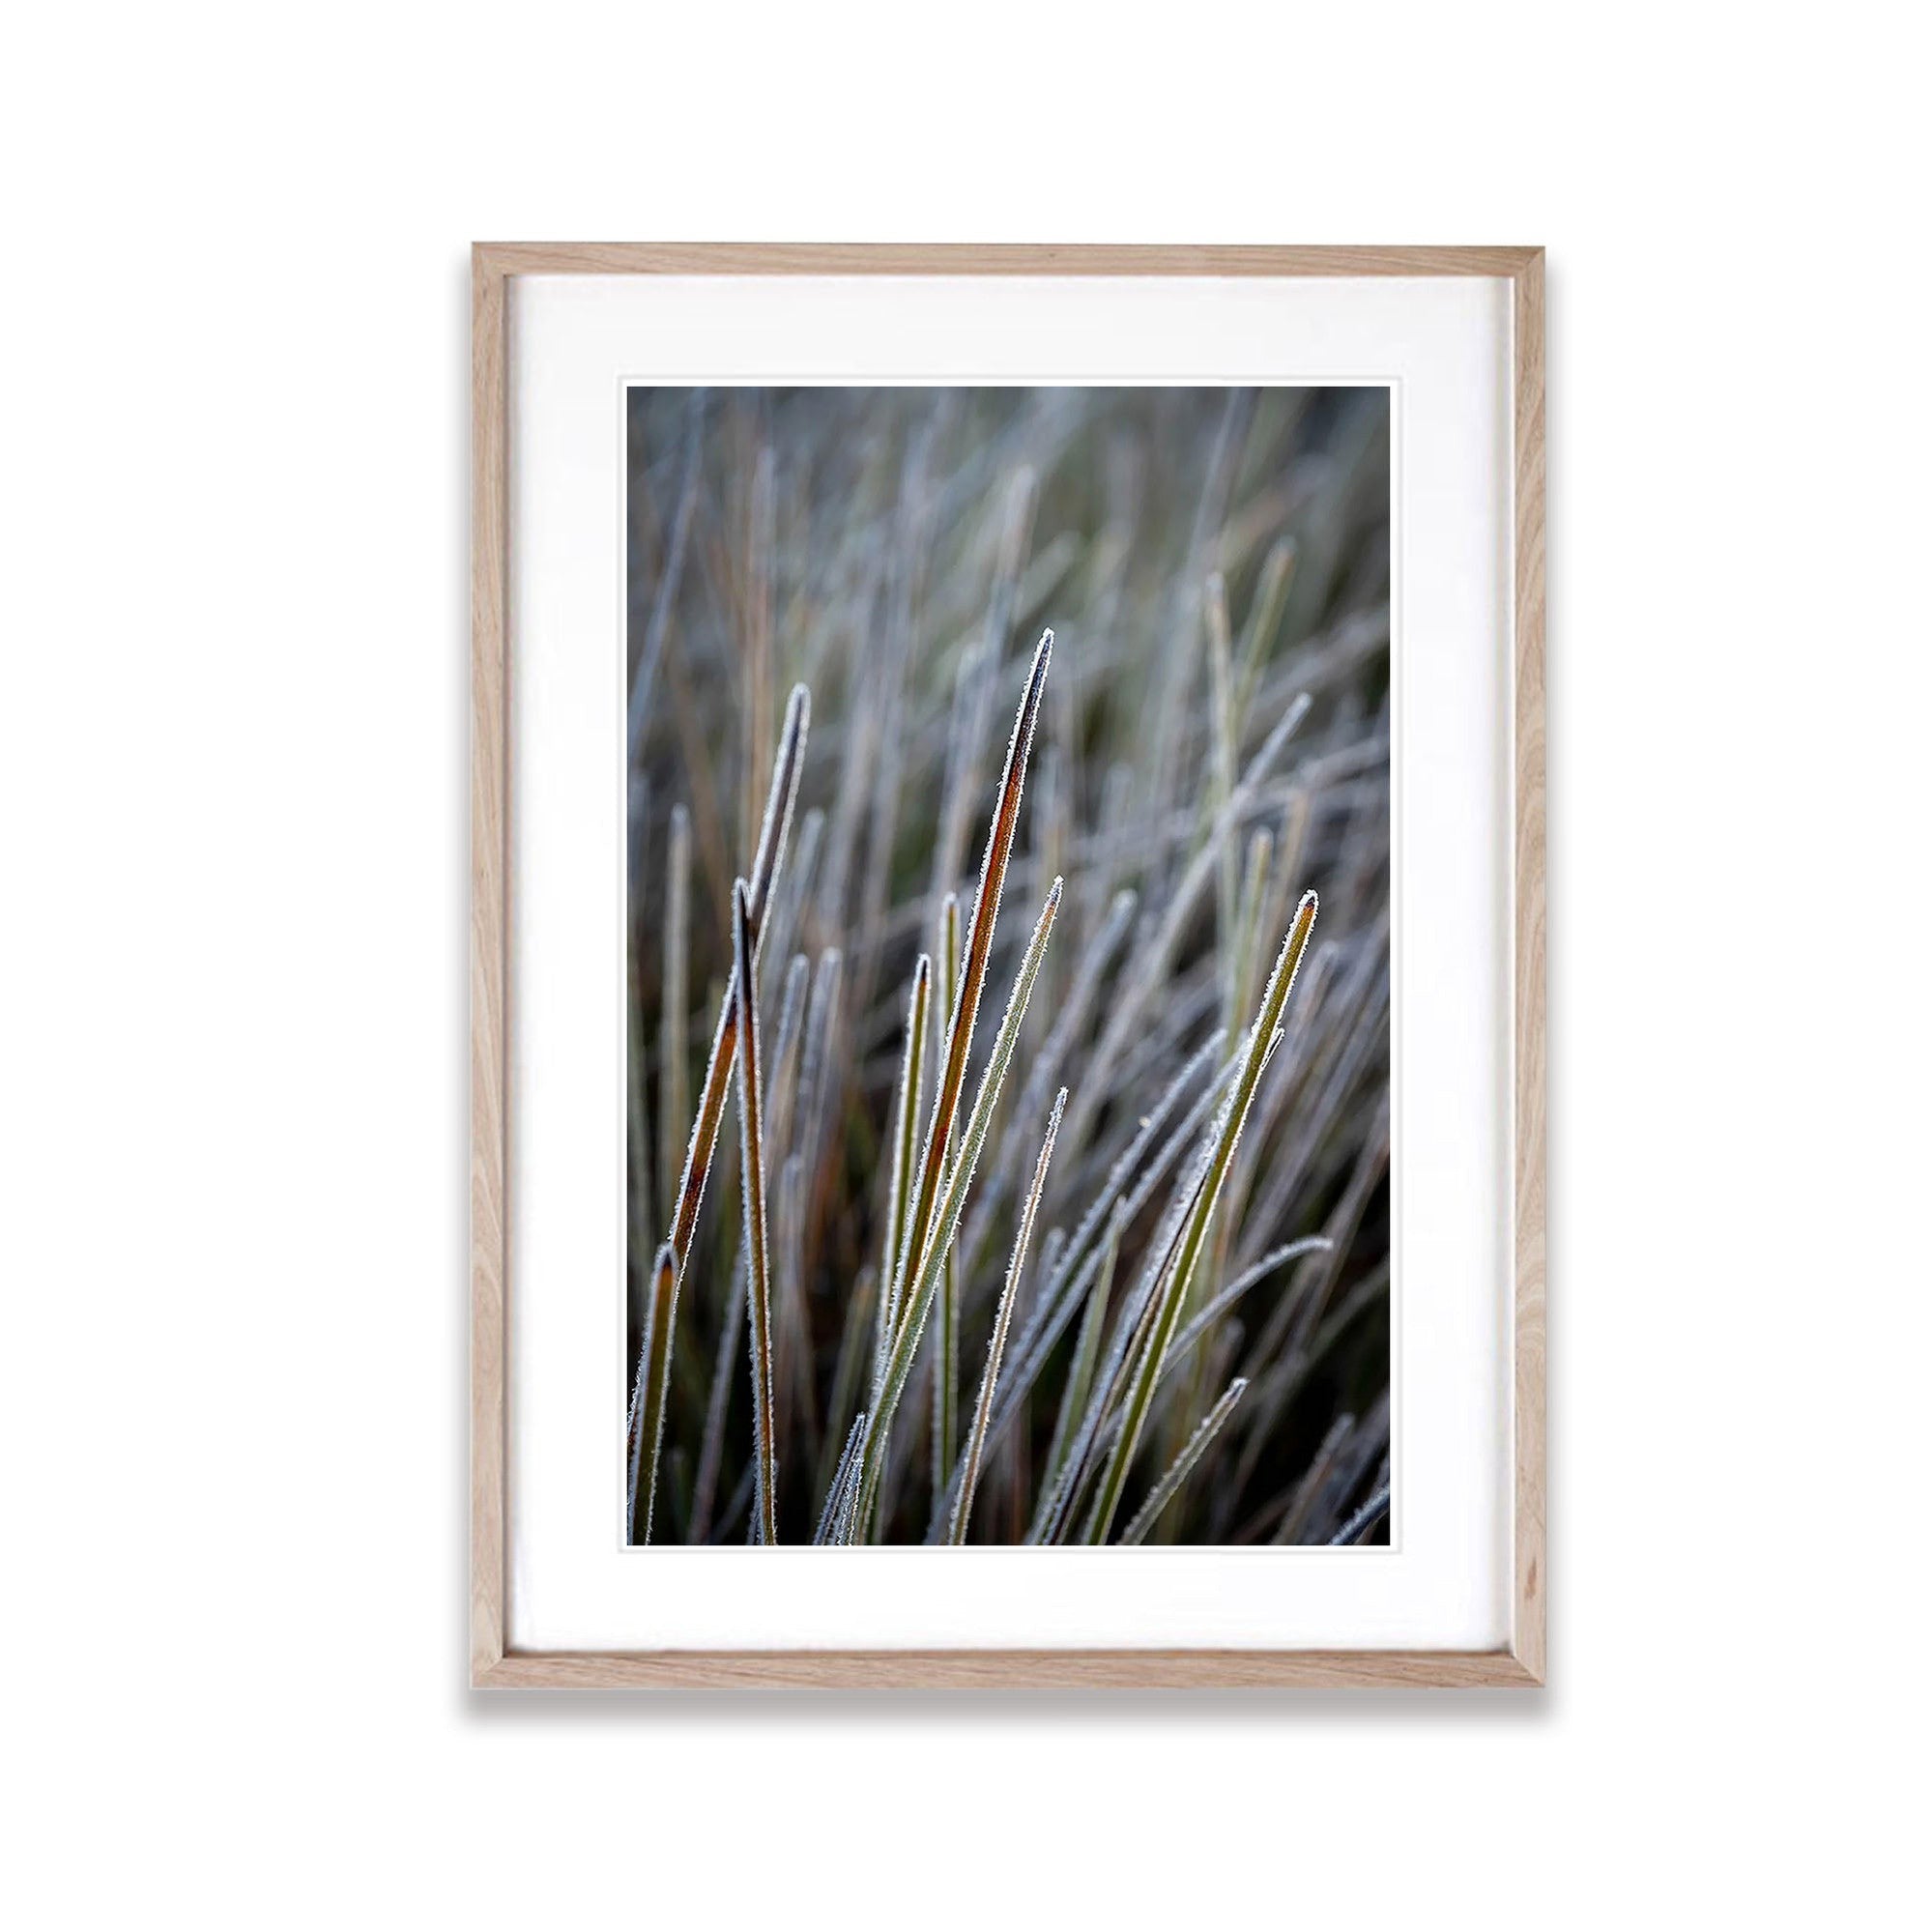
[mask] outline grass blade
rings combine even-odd
[[[1195,679],[1195,654],[1198,632],[1194,588],[1213,564],[1255,398],[1254,389],[1232,387],[1226,392],[1220,422],[1197,501],[1195,522],[1186,556],[1191,582],[1178,591],[1175,604],[1178,643],[1167,652],[1167,675],[1154,707],[1149,779],[1144,796],[1154,813],[1165,811],[1171,800],[1179,773],[1181,730],[1189,709],[1186,700]]]
[[[1049,628],[1039,641],[1017,716],[986,845],[957,996],[952,1008],[945,1053],[926,1139],[918,1187],[898,1267],[902,1281],[911,1281],[919,1272],[930,1237],[945,1155],[957,1115],[1006,871],[1016,832],[1024,774],[1054,639]],[[1056,908],[1061,884],[1056,879],[1052,900]]]
[[[1030,536],[1036,494],[1032,472],[1024,470],[1012,476],[1004,505],[998,556],[982,636],[962,661],[946,780],[944,811],[935,851],[934,889],[937,893],[953,887],[964,857],[971,789],[970,774],[977,762],[985,733],[998,665],[1005,652],[1008,633],[1014,620],[1017,586]]]
[[[650,714],[655,675],[679,586],[697,495],[706,397],[704,389],[694,389],[691,394],[678,505],[651,611],[629,694],[627,712],[627,759],[635,766]]]
[[[1310,708],[1311,701],[1305,692],[1293,701],[1248,765],[1226,807],[1217,815],[1211,829],[1171,896],[1154,938],[1136,954],[1131,974],[1117,995],[1107,1026],[1082,1077],[1082,1092],[1065,1131],[1076,1151],[1083,1144],[1092,1114],[1104,1098],[1113,1067],[1135,1035],[1146,1004],[1168,985],[1165,977],[1210,873],[1218,863],[1222,843],[1230,837],[1254,792],[1266,778],[1280,753]]]
[[[861,1413],[851,1426],[826,1493],[813,1540],[814,1545],[822,1545],[835,1539],[834,1533],[843,1512],[843,1503],[859,1443],[862,1438],[865,1417]]]
[[[1029,1066],[1026,1081],[1001,1138],[1000,1151],[974,1204],[962,1244],[969,1277],[974,1273],[995,1215],[1021,1171],[1021,1136],[1031,1137],[1076,1037],[1085,1022],[1100,982],[1126,934],[1138,903],[1138,895],[1129,889],[1115,895],[1104,924],[1088,945],[1069,990],[1061,1001],[1046,1042]]]
[[[878,1272],[869,1264],[860,1269],[848,1301],[830,1396],[825,1416],[825,1431],[815,1487],[822,1492],[834,1475],[826,1460],[839,1438],[835,1432],[856,1396],[868,1333],[873,1326],[878,1301]]]
[[[741,1247],[731,1271],[723,1326],[715,1358],[697,1469],[694,1479],[691,1519],[687,1541],[698,1545],[709,1540],[732,1388],[746,1307],[746,1278]]]
[[[1064,1294],[1057,1292],[1071,1254],[1083,1247],[1088,1234],[1117,1197],[1116,1220],[1123,1229],[1132,1223],[1198,1134],[1235,1069],[1233,1062],[1223,1068],[1162,1145],[1155,1158],[1124,1196],[1119,1193],[1143,1149],[1200,1066],[1218,1053],[1221,1036],[1218,1032],[1182,1073],[1110,1174],[1109,1182],[1061,1255],[1060,1274],[1050,1279],[1042,1306],[1019,1344],[1020,1361],[991,1429],[991,1443],[996,1447],[1019,1412],[1019,1402],[1043,1370],[1046,1358],[1092,1283],[1104,1257],[1101,1251],[1091,1252]],[[1077,1475],[1083,1467],[1099,1419],[1097,1413],[1085,1421],[1067,1456]],[[1052,1514],[1056,1492],[1053,1483],[1041,1485],[1027,1541],[1036,1541]],[[1126,1347],[1124,1336],[1110,1353],[1098,1379],[1103,1400],[1116,1384]],[[1178,1219],[1178,1205],[1164,1218],[1155,1246],[1170,1240]],[[1144,1274],[1134,1303],[1138,1314],[1150,1288]]]
[[[1225,581],[1218,571],[1208,577],[1205,593],[1211,686],[1210,785],[1208,794],[1213,822],[1218,822],[1227,808],[1234,792],[1237,720],[1234,706],[1229,632]],[[1240,1009],[1235,1003],[1239,971],[1238,891],[1240,859],[1231,831],[1219,839],[1217,935],[1225,993],[1224,1023],[1232,1027]]]
[[[938,1520],[944,1485],[953,1463],[957,1435],[958,1346],[959,1301],[957,1241],[946,1252],[937,1307],[934,1338],[931,1456],[934,1522]],[[957,895],[948,891],[942,907],[938,976],[934,989],[940,1011],[949,1012],[956,996],[959,972],[959,904]],[[942,1149],[942,1159],[951,1159],[951,1146]]]
[[[1267,1058],[1278,1040],[1281,1021],[1318,909],[1314,892],[1305,894],[1286,937],[1243,1056],[1241,1073],[1227,1104],[1222,1128],[1164,1289],[1156,1289],[1154,1321],[1128,1394],[1121,1432],[1104,1475],[1087,1528],[1086,1542],[1105,1543],[1138,1445],[1149,1403],[1201,1249],[1219,1194]]]
[[[673,810],[668,861],[660,1045],[659,1126],[661,1144],[659,1168],[663,1218],[668,1224],[677,1204],[672,1197],[678,1159],[678,1139],[690,1116],[688,1030],[690,1002],[688,978],[691,860],[691,829],[689,813],[681,804]]]
[[[1081,1275],[1075,1275],[1076,1290],[1081,1292],[1081,1275],[1088,1283],[1097,1260],[1089,1246],[1103,1227],[1116,1219],[1124,1226],[1131,1222],[1201,1127],[1231,1069],[1223,1068],[1194,1103],[1137,1181],[1128,1186],[1148,1148],[1157,1140],[1190,1085],[1218,1057],[1224,1035],[1218,1031],[1196,1052],[1139,1124],[1134,1138],[1110,1168],[1105,1184],[1087,1208],[1048,1277],[1047,1289],[1019,1344],[1023,1360],[1042,1341],[1051,1348],[1047,1309],[1080,1261]],[[993,1429],[996,1439],[1005,1423],[1004,1407]]]
[[[649,1223],[651,1193],[649,1145],[650,1129],[644,1090],[641,1030],[643,1023],[638,995],[635,949],[626,946],[627,999],[626,1148],[629,1172],[627,1276],[631,1265],[649,1251],[653,1232]],[[635,1386],[626,1424],[625,1453],[627,1462],[634,1440],[641,1402]],[[649,1319],[649,1298],[648,1280],[639,1280],[639,1329]]]
[[[1117,1264],[1124,1217],[1116,1216],[1104,1250],[1099,1275],[1088,1297],[1041,1480],[1042,1494],[1050,1493],[1060,1476],[1079,1416],[1082,1413],[1090,1392]]]
[[[1375,1399],[1338,1456],[1335,1469],[1319,1499],[1306,1530],[1309,1542],[1329,1543],[1341,1521],[1341,1514],[1349,1497],[1355,1494],[1378,1459],[1386,1460],[1390,1423],[1390,1395],[1386,1390]]]
[[[770,744],[773,655],[773,594],[775,539],[773,497],[774,452],[768,441],[761,446],[755,465],[748,507],[746,603],[742,666],[744,692],[741,778],[740,850],[749,847],[764,816],[764,798],[762,790]]]
[[[835,1485],[837,1506],[829,1540],[836,1544],[850,1546],[854,1539],[861,1454],[866,1438],[867,1414],[861,1412],[855,1419],[850,1437],[852,1452],[842,1473],[842,1480]]]
[[[1189,1322],[1172,1343],[1164,1374],[1170,1371],[1184,1359],[1195,1344],[1240,1297],[1284,1263],[1307,1255],[1329,1251],[1335,1245],[1325,1236],[1309,1236],[1284,1245],[1273,1251],[1213,1296]]]
[[[1206,1181],[1208,1162],[1204,1156],[1183,1186],[1177,1189],[1151,1246],[1152,1259],[1146,1264],[1135,1290],[1122,1310],[1115,1335],[1087,1403],[1086,1411],[1057,1485],[1043,1498],[1036,1514],[1039,1526],[1032,1540],[1048,1543],[1062,1541],[1092,1465],[1097,1440],[1121,1380],[1144,1344],[1160,1285],[1170,1271]]]
[[[964,1479],[952,1514],[947,1541],[956,1545],[963,1544],[981,1465],[998,1370],[1021,1275],[1050,1161],[1067,1098],[1067,1088],[1061,1087],[1056,1098],[1016,1231],[1012,1254],[996,1313],[978,1397],[972,1432],[966,1449]],[[941,1484],[936,1479],[936,1492]]]
[[[825,1102],[827,1069],[834,1053],[843,960],[840,949],[828,948],[821,954],[814,978],[804,1038],[804,1058],[800,1083],[795,1150],[804,1157],[806,1177],[816,1174]]]
[[[1331,1546],[1349,1545],[1361,1543],[1388,1513],[1391,1505],[1391,1490],[1386,1482],[1361,1506],[1341,1528],[1329,1540]]]
[[[706,1078],[685,1156],[671,1236],[680,1275],[685,1266],[714,1150],[739,1030],[738,972],[735,964],[732,979],[725,989]],[[747,958],[755,961],[772,883],[782,861],[798,783],[809,722],[809,694],[802,684],[793,688],[789,705],[747,898],[746,911],[752,941]]]
[[[627,1486],[627,1539],[634,1543],[649,1543],[675,1331],[678,1280],[674,1254],[667,1242],[659,1249],[653,1265],[652,1282],[637,1380],[639,1420],[631,1451]],[[638,1507],[640,1496],[645,1500],[641,1519]]]
[[[902,1247],[909,1206],[910,1171],[915,1140],[929,1009],[929,990],[932,973],[931,958],[923,952],[916,961],[909,995],[893,1141],[893,1157],[888,1202],[886,1245],[879,1301],[873,1386],[876,1396],[882,1379],[899,1304],[897,1262]]]
[[[876,1415],[865,1451],[865,1483],[860,1501],[860,1523],[867,1523],[882,1469],[893,1414],[902,1399],[937,1288],[943,1255],[957,1232],[959,1221],[1043,955],[1060,902],[1064,882],[1056,878],[1036,924],[998,1029],[966,1127],[957,1160],[953,1163],[918,1273],[908,1287]]]
[[[1328,1482],[1340,1455],[1357,1421],[1353,1414],[1345,1412],[1334,1418],[1307,1469],[1287,1495],[1285,1511],[1269,1540],[1274,1547],[1299,1543],[1301,1530],[1316,1499]]]
[[[1331,1250],[1335,1245],[1327,1236],[1309,1236],[1277,1249],[1215,1295],[1172,1341],[1158,1378],[1154,1409],[1158,1410],[1164,1401],[1163,1389],[1175,1370],[1190,1359],[1195,1348],[1241,1296],[1285,1262]],[[1122,1418],[1117,1412],[1097,1437],[1099,1449],[1105,1453],[1117,1440]],[[1261,1384],[1257,1400],[1267,1394],[1267,1383]],[[1203,1368],[1213,1366],[1204,1359]]]
[[[773,1150],[789,1145],[798,1089],[801,1053],[801,1030],[805,1013],[805,994],[812,973],[807,959],[801,954],[793,956],[785,978],[776,1041],[764,1069],[764,1124],[766,1146]]]
[[[737,993],[737,1063],[739,1097],[741,1189],[743,1205],[757,1477],[756,1518],[762,1542],[776,1543],[776,1484],[770,1289],[764,1203],[754,944],[751,930],[748,887],[741,878],[734,886],[734,984]]]
[[[1201,1456],[1248,1387],[1247,1379],[1236,1377],[1197,1427],[1119,1538],[1120,1547],[1139,1544],[1163,1509],[1168,1505]]]
[[[1283,537],[1274,544],[1264,562],[1242,639],[1236,683],[1236,706],[1243,711],[1251,700],[1285,604],[1296,559],[1296,547],[1293,537]]]
[[[793,1420],[801,1415],[808,1458],[818,1435],[815,1390],[809,1370],[811,1354],[809,1320],[804,1299],[802,1256],[805,1181],[803,1157],[795,1152],[785,1159],[779,1172],[773,1231],[769,1243],[773,1312],[773,1349],[776,1402],[774,1434],[777,1442],[794,1442]],[[779,1375],[774,1365],[782,1359],[791,1372]]]
[[[825,825],[825,812],[816,808],[804,814],[795,840],[789,849],[784,886],[773,893],[766,922],[759,934],[760,958],[769,951],[778,959],[790,959],[796,949]]]
[[[737,1355],[746,1310],[744,1252],[741,1234],[728,1277],[728,1297],[714,1363],[693,1491],[689,1541],[697,1544],[707,1541]],[[770,1078],[764,1094],[769,1132],[782,1137],[795,1088],[799,1033],[810,968],[803,955],[793,956],[787,975]]]

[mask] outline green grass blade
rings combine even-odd
[[[1117,1214],[1130,1222],[1203,1125],[1221,1087],[1232,1075],[1226,1066],[1211,1076],[1207,1087],[1192,1102],[1171,1133],[1167,1126],[1191,1086],[1218,1061],[1225,1037],[1219,1030],[1197,1048],[1140,1122],[1133,1139],[1111,1165],[1102,1188],[1088,1205],[1049,1277],[1046,1294],[1021,1342],[1022,1354],[1031,1347],[1047,1319],[1045,1308],[1080,1267],[1085,1271],[1098,1261],[1094,1244]],[[1143,1168],[1140,1162],[1159,1140],[1154,1159]],[[1002,1421],[995,1419],[995,1435],[998,1435]]]
[[[1091,1286],[1104,1256],[1101,1250],[1090,1251],[1068,1287],[1062,1288],[1071,1254],[1082,1248],[1092,1228],[1112,1205],[1123,1227],[1132,1223],[1198,1135],[1235,1070],[1233,1062],[1221,1069],[1130,1188],[1121,1191],[1144,1148],[1201,1065],[1212,1059],[1221,1037],[1218,1033],[1192,1060],[1111,1171],[1105,1191],[1089,1209],[1074,1238],[1062,1252],[1058,1273],[1051,1276],[1040,1307],[1017,1348],[1020,1360],[993,1424],[990,1444],[996,1448],[1017,1416],[1019,1402],[1040,1374],[1047,1356]],[[1050,1514],[1055,1489],[1051,1483],[1040,1489],[1033,1518],[1037,1529]],[[1121,1366],[1110,1350],[1098,1379],[1104,1393],[1114,1387]],[[1068,1456],[1079,1469],[1093,1439],[1091,1427],[1082,1428]],[[1178,1220],[1178,1207],[1164,1218],[1156,1245],[1169,1240]],[[1134,1306],[1140,1308],[1149,1289],[1144,1275]]]
[[[953,1239],[1038,970],[1062,895],[1063,880],[1055,879],[1030,938],[968,1117],[958,1157],[950,1168],[934,1227],[916,1277],[910,1283],[900,1316],[877,1415],[870,1427],[859,1514],[861,1525],[868,1523],[883,1464],[883,1445],[906,1386],[937,1286],[944,1252]]]
[[[1170,1373],[1200,1340],[1239,1298],[1286,1262],[1330,1250],[1335,1244],[1325,1236],[1308,1236],[1283,1246],[1270,1253],[1213,1296],[1189,1322],[1172,1342],[1163,1375]]]
[[[1046,1499],[1036,1542],[1062,1542],[1093,1466],[1097,1443],[1114,1399],[1143,1347],[1158,1302],[1159,1289],[1173,1265],[1195,1207],[1206,1184],[1209,1162],[1204,1155],[1176,1192],[1156,1232],[1147,1262],[1135,1290],[1122,1309],[1113,1340],[1094,1383],[1084,1416],[1057,1485]]]
[[[1144,1426],[1147,1410],[1232,1156],[1266,1061],[1278,1040],[1281,1021],[1317,912],[1316,895],[1305,894],[1289,930],[1246,1046],[1241,1073],[1230,1095],[1223,1126],[1166,1283],[1156,1290],[1154,1320],[1126,1399],[1121,1432],[1101,1483],[1084,1539],[1090,1543],[1106,1542]]]
[[[1166,1399],[1165,1388],[1177,1370],[1190,1360],[1197,1346],[1241,1297],[1276,1270],[1288,1262],[1333,1250],[1335,1243],[1326,1236],[1308,1236],[1278,1248],[1221,1290],[1186,1324],[1170,1344],[1157,1380],[1154,1409],[1158,1411]],[[1117,1440],[1123,1416],[1117,1411],[1096,1438],[1099,1452],[1105,1454]],[[1257,1400],[1266,1396],[1266,1382],[1257,1391]]]

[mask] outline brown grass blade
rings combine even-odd
[[[649,1543],[675,1332],[678,1281],[674,1254],[667,1243],[659,1248],[654,1263],[634,1399],[638,1420],[630,1454],[627,1486],[627,1539],[634,1543]],[[641,1495],[644,1503],[642,1517],[638,1513]]]
[[[932,1228],[933,1213],[961,1096],[1007,866],[1016,834],[1025,767],[1031,748],[1054,637],[1049,628],[1040,638],[1016,719],[986,847],[934,1109],[928,1128],[918,1188],[897,1271],[903,1283],[911,1281],[919,1271]]]

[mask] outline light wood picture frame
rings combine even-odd
[[[471,1000],[471,1681],[476,1686],[861,1687],[1540,1686],[1545,1679],[1545,995],[1543,252],[1540,247],[913,246],[480,243],[473,248],[473,724]],[[509,286],[517,276],[932,276],[1486,277],[1506,282],[1512,294],[1514,598],[1514,1230],[1511,1244],[1512,1576],[1508,1643],[1491,1651],[1196,1650],[694,1651],[527,1653],[506,1644],[508,1329],[515,1318],[516,1284],[508,1269],[510,1217],[516,1212],[509,1058],[511,1000]]]

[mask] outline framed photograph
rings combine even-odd
[[[1533,248],[986,248],[485,244],[474,250],[473,1681],[479,1685],[1537,1685],[1544,1679],[1543,251]]]

